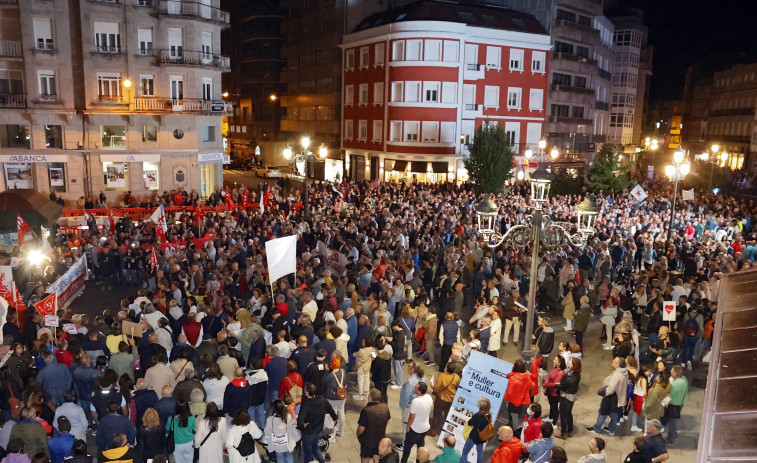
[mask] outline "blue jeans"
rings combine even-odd
[[[685,336],[684,341],[681,360],[682,364],[692,360],[696,347],[698,340],[696,336]]]
[[[668,436],[665,442],[669,444],[674,443],[677,437],[677,425],[678,419],[669,418],[667,423],[668,429]]]
[[[250,406],[248,409],[248,413],[253,420],[261,430],[265,429],[266,418],[265,409],[265,403],[255,406]]]
[[[394,374],[395,378],[391,384],[401,386],[403,381],[403,368],[404,360],[400,360],[392,359],[392,367]]]
[[[318,446],[319,434],[310,434],[302,433],[302,442],[305,462],[311,462],[314,458],[321,463],[325,463],[325,461]]]
[[[293,456],[292,452],[275,452],[276,458],[277,463],[293,463]]]
[[[475,447],[476,451],[477,459],[477,463],[482,463],[483,455],[483,444],[475,444],[471,438],[468,438],[465,442],[462,452],[461,457],[461,463],[467,463],[467,458],[469,451]]]
[[[609,415],[602,415],[601,412],[598,412],[598,417],[597,421],[593,427],[594,431],[601,434],[603,432],[602,428],[608,416]],[[609,428],[609,432],[614,434],[616,430],[618,422],[618,415],[617,410],[609,414],[610,420]]]

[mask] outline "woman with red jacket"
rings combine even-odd
[[[549,417],[543,420],[547,422],[556,423],[559,416],[559,390],[558,385],[564,376],[566,367],[565,360],[561,355],[555,355],[553,362],[553,369],[551,370],[543,384],[544,389],[550,405]]]
[[[303,387],[303,378],[297,371],[297,364],[292,360],[287,360],[287,375],[282,380],[279,387],[278,397],[283,399],[295,386],[299,386],[300,390],[300,397],[293,397],[293,403],[295,406],[296,413],[299,413],[299,409],[301,404]]]
[[[508,409],[511,419],[511,428],[515,430],[522,425],[523,419],[527,406],[531,403],[530,396],[530,390],[534,387],[534,383],[531,378],[531,373],[526,371],[525,365],[522,360],[518,360],[514,364],[512,372],[508,374],[508,384],[504,399],[508,402]]]

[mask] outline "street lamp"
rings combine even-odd
[[[483,199],[475,208],[479,231],[486,245],[493,249],[501,245],[506,240],[516,247],[523,248],[530,243],[532,247],[529,294],[525,332],[523,358],[527,361],[531,361],[532,353],[530,347],[535,309],[536,286],[540,246],[551,247],[569,243],[582,249],[594,232],[593,227],[598,211],[596,204],[588,197],[576,207],[578,218],[576,233],[572,234],[566,229],[570,224],[555,223],[548,214],[545,214],[543,208],[549,201],[549,191],[551,183],[551,175],[542,163],[531,175],[531,201],[533,205],[532,215],[526,217],[526,223],[513,226],[503,234],[495,230],[499,207],[488,194]]]
[[[550,158],[551,156],[552,160],[556,160],[558,158],[559,154],[559,151],[556,147],[552,149],[550,153]]]
[[[305,163],[304,188],[304,199],[303,203],[306,219],[310,219],[309,200],[309,162],[324,162],[328,154],[328,148],[322,143],[316,154],[308,150],[311,141],[308,136],[303,136],[300,141],[302,148],[299,152],[295,152],[288,144],[283,151],[283,155],[295,168],[298,163]]]
[[[665,173],[668,178],[675,181],[674,193],[667,239],[669,242],[672,238],[672,233],[675,213],[677,194],[678,184],[679,180],[683,180],[690,171],[690,165],[688,162],[684,162],[684,158],[685,154],[681,151],[674,152],[673,161],[673,165],[667,165],[665,168]]]
[[[713,181],[714,165],[717,159],[717,154],[720,148],[719,144],[714,144],[710,147],[713,154],[713,157],[711,165],[711,173],[709,183],[709,189],[711,190],[713,185]],[[705,152],[702,157],[706,161],[710,158],[709,153]]]

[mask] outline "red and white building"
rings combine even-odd
[[[530,148],[536,153],[538,142],[544,135],[550,37],[532,15],[495,7],[428,0],[369,17],[343,40],[342,137],[346,175],[358,180],[371,179],[434,182],[464,180],[468,177],[462,161],[476,128],[486,121],[502,126],[519,154]]]

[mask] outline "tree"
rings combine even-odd
[[[632,181],[629,174],[629,167],[620,165],[619,158],[622,153],[621,148],[615,145],[605,144],[597,155],[591,168],[588,174],[587,183],[588,188],[595,193],[601,190],[605,193],[609,193],[614,194],[622,191],[632,185]]]
[[[470,154],[464,158],[464,165],[468,172],[470,178],[480,193],[498,194],[502,192],[505,181],[512,177],[513,150],[502,127],[485,122],[476,130],[473,142],[467,145]]]
[[[559,169],[554,169],[554,173],[551,184],[550,193],[551,196],[572,195],[577,195],[582,193],[582,189],[584,185],[584,179],[575,173],[569,172],[568,169],[561,168]]]

